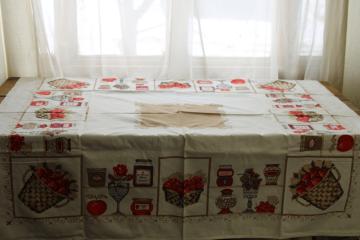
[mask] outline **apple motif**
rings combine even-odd
[[[230,81],[232,82],[230,83],[235,84],[245,84],[246,81],[242,79],[234,79]]]
[[[107,209],[107,203],[102,200],[91,200],[93,201],[89,201],[87,205],[87,211],[93,216],[99,216],[103,214]]]
[[[354,144],[354,138],[352,136],[348,135],[341,135],[343,136],[339,137],[337,144],[337,150],[341,152],[345,152],[349,151],[353,148]]]

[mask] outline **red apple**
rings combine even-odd
[[[354,138],[352,136],[348,135],[341,135],[343,136],[339,137],[337,144],[337,150],[341,152],[345,152],[349,151],[353,148],[354,144]]]
[[[91,200],[93,201],[89,201],[87,205],[87,211],[93,216],[99,216],[103,214],[107,209],[107,203],[101,200]]]

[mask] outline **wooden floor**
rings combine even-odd
[[[8,93],[13,87],[16,83],[19,78],[9,78],[4,84],[0,86],[0,103],[1,103]]]
[[[336,96],[343,102],[359,115],[360,115],[360,109],[358,108],[353,104],[345,97],[344,97],[342,93],[330,84],[327,82],[321,82],[324,86]]]

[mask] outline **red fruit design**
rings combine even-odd
[[[297,116],[297,121],[301,122],[305,122],[306,123],[310,121],[310,117],[308,116],[299,116],[298,118]]]
[[[241,79],[235,79],[231,80],[231,83],[234,84],[244,84],[247,82],[245,80]]]
[[[300,195],[302,195],[306,190],[306,186],[302,185],[298,186],[296,189],[296,193]]]
[[[296,117],[297,121],[306,123],[311,122],[318,122],[324,119],[322,115],[312,111],[305,112],[301,111],[289,111],[289,114]]]
[[[182,89],[189,88],[192,86],[188,83],[184,83],[172,81],[173,82],[163,82],[159,84],[159,88],[162,89],[178,88]]]
[[[114,175],[120,177],[118,176],[123,176],[127,175],[128,170],[126,165],[120,164],[119,164],[114,167],[113,168]]]
[[[341,125],[327,124],[328,125],[324,125],[327,129],[335,131],[339,131],[347,129],[345,127]]]
[[[113,82],[117,80],[117,78],[113,77],[109,77],[107,78],[103,78],[102,81],[105,82]]]
[[[70,185],[76,181],[74,181],[69,179],[69,177],[65,171],[61,169],[61,166],[57,166],[55,170],[49,168],[45,165],[42,167],[32,167],[33,171],[42,183],[52,190],[62,195],[69,197],[73,190],[71,188],[70,190]]]
[[[35,171],[38,177],[41,178],[45,177],[46,173],[46,169],[42,167],[38,168],[35,170]]]
[[[300,96],[302,97],[301,98],[309,100],[310,100],[314,99],[310,96],[312,95],[304,94]]]
[[[275,211],[275,206],[271,204],[267,201],[266,202],[262,201],[261,201],[257,207],[256,205],[256,212],[259,213],[274,213]]]
[[[40,92],[36,92],[36,94],[41,95],[46,95],[44,96],[49,95],[51,94],[51,91],[38,91]]]
[[[93,216],[99,216],[103,214],[107,210],[107,206],[106,202],[105,202],[101,200],[92,200],[87,203],[87,211]]]
[[[52,109],[50,112],[50,119],[64,119],[65,117],[65,110],[63,109],[54,108],[56,109]]]
[[[201,176],[193,176],[189,178],[188,178],[183,181],[176,177],[169,178],[169,179],[164,182],[163,187],[165,189],[170,189],[180,194],[188,193],[197,190],[201,190],[204,188],[205,182],[204,178]]]
[[[21,149],[25,144],[25,139],[24,137],[17,134],[16,134],[9,136],[9,147],[11,151],[16,152],[20,151]]]
[[[32,106],[45,106],[49,103],[46,101],[33,101],[29,104]]]
[[[309,168],[304,168],[298,173],[294,173],[294,175],[293,180],[297,182],[296,184],[290,185],[290,188],[293,189],[294,197],[301,196],[310,191],[315,187],[322,182],[323,179],[327,176],[333,165],[331,164],[325,164],[325,162],[317,163],[318,165],[317,166],[315,162],[312,162],[309,166]]]
[[[354,145],[354,138],[352,136],[348,135],[341,135],[343,136],[339,137],[337,144],[337,150],[341,152],[346,152],[352,150]]]

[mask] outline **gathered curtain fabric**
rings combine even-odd
[[[115,75],[142,76],[160,79],[187,79],[245,77],[256,79],[309,79],[329,81],[341,89],[344,64],[347,9],[347,0],[299,0],[295,1],[281,0],[108,0],[31,0],[31,9],[34,22],[35,39],[38,53],[37,62],[39,75],[43,77],[57,76],[92,77]]]
[[[0,4],[0,86],[6,80],[7,76],[6,58],[4,41],[3,34],[3,24],[1,10],[1,2]]]

